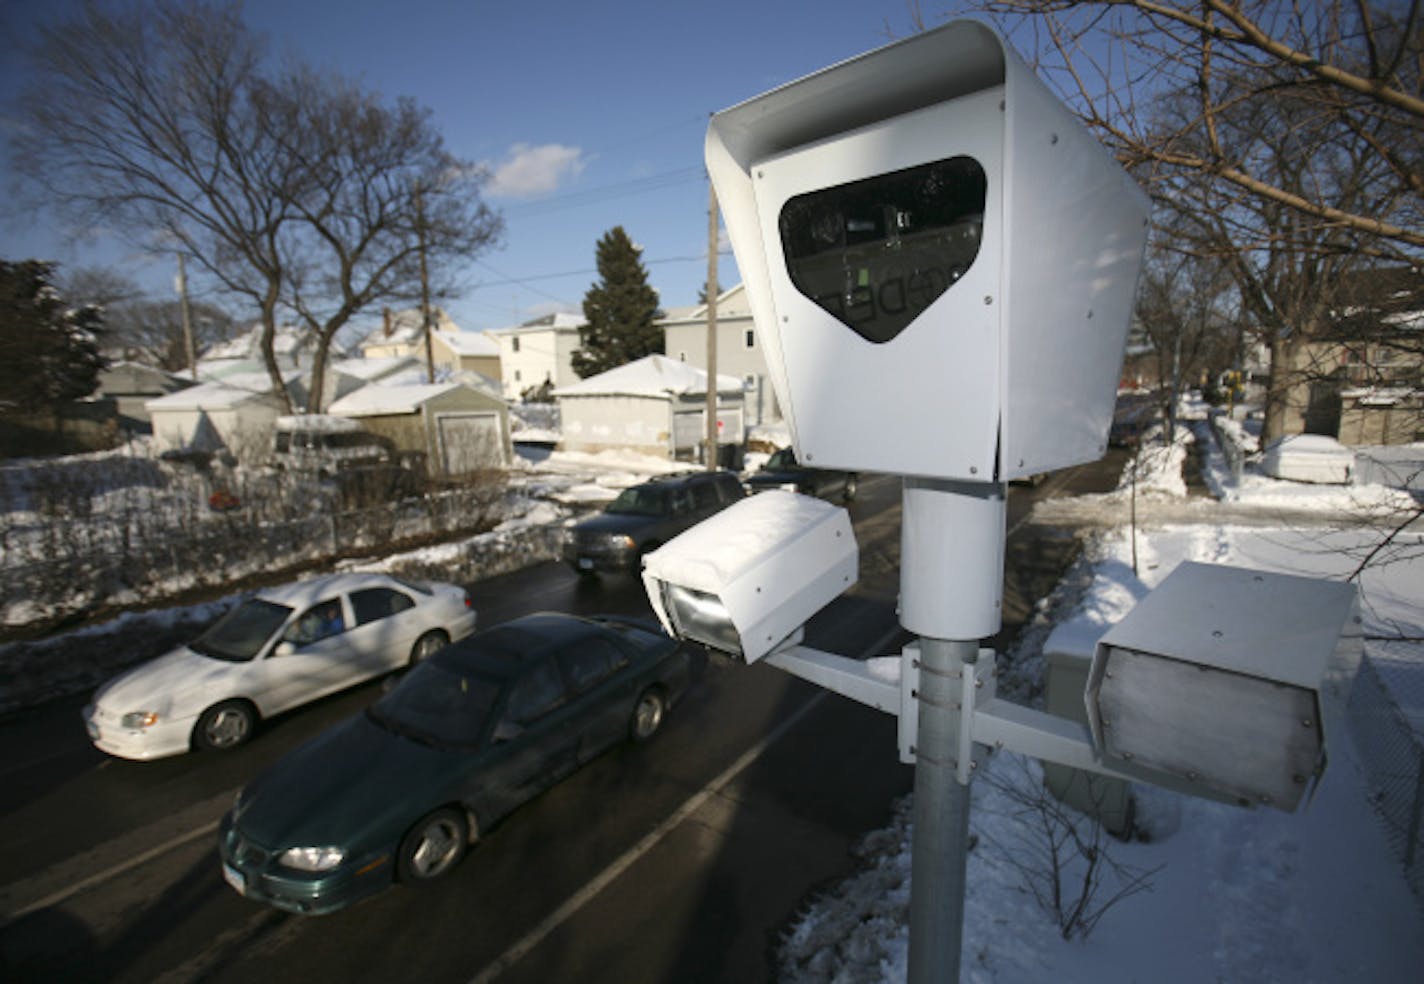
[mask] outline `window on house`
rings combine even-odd
[[[744,342],[745,348],[750,349],[754,348],[755,344],[754,329],[748,329],[745,331]]]
[[[521,382],[521,371],[516,369],[513,373],[513,377],[515,382]]]
[[[519,337],[515,336],[511,338],[511,347],[513,353],[518,353],[520,350],[520,341]]]

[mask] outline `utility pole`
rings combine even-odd
[[[421,292],[422,326],[427,368],[427,382],[433,384],[435,379],[431,333],[429,291],[426,250],[426,228],[421,187],[417,182],[414,190],[415,204],[416,208]]]
[[[717,322],[719,213],[715,188],[709,180],[709,227],[707,281],[706,285],[707,303],[707,374],[705,455],[707,470],[714,471],[718,468],[717,385]]]
[[[186,278],[184,253],[179,252],[177,256],[178,264],[178,274],[176,284],[179,296],[182,329],[185,347],[185,354],[191,378],[197,381],[195,345],[192,328]]]

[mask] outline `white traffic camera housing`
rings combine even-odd
[[[785,644],[799,641],[799,630],[809,618],[853,584],[858,576],[858,551],[847,511],[823,501],[788,491],[776,490],[751,496],[706,519],[644,557],[643,579],[652,607],[668,633],[753,662]]]
[[[707,162],[774,382],[801,460],[806,464],[980,482],[1006,480],[1096,459],[1104,452],[1147,229],[1148,201],[1139,188],[990,27],[962,20],[854,58],[714,115],[705,141]]]
[[[1094,742],[1105,764],[1156,770],[1216,796],[1293,811],[1324,772],[1327,731],[1341,719],[1362,650],[1353,584],[1197,563],[1183,563],[1098,641],[1084,697]]]

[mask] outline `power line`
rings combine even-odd
[[[512,285],[523,285],[531,282],[597,274],[597,268],[589,268],[553,273],[536,274],[524,277],[514,277],[494,268],[482,260],[476,262],[505,279],[494,281],[488,281],[473,285],[469,289],[473,291],[493,287]],[[696,255],[667,257],[642,261],[647,266],[686,262],[706,262],[707,253]],[[718,250],[718,256],[728,256],[732,255],[730,250]],[[545,294],[550,300],[561,300],[550,295]]]

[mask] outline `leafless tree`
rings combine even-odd
[[[1400,3],[1336,0],[1307,4],[1233,0],[988,0],[983,4],[1034,57],[1052,85],[1129,165],[1150,162],[1165,170],[1201,172],[1246,194],[1271,200],[1374,241],[1381,252],[1424,248],[1420,208],[1424,200],[1424,89],[1424,33],[1419,0]],[[1225,139],[1223,124],[1243,107],[1275,104],[1285,94],[1314,108],[1318,125],[1329,125],[1341,147],[1370,160],[1389,205],[1384,212],[1370,212],[1331,201],[1330,188],[1296,188],[1263,171],[1250,149]],[[1164,93],[1190,93],[1197,112],[1164,129],[1150,108]]]
[[[283,78],[273,101],[289,151],[305,177],[303,191],[292,203],[303,238],[287,261],[287,304],[318,338],[311,399],[312,410],[323,406],[323,371],[330,342],[355,313],[387,299],[414,300],[420,297],[421,253],[435,281],[434,297],[449,296],[452,284],[448,261],[474,256],[497,241],[503,222],[479,199],[485,171],[449,155],[428,111],[404,98],[387,107],[369,93],[341,79],[298,68]]]
[[[152,249],[183,250],[210,280],[260,313],[262,349],[274,393],[290,405],[273,349],[280,316],[292,314],[317,337],[316,400],[330,339],[357,312],[386,298],[411,297],[410,262],[417,248],[415,189],[426,186],[431,226],[426,245],[435,262],[476,252],[496,239],[501,223],[479,200],[481,173],[449,156],[428,114],[406,100],[390,105],[374,94],[299,66],[276,73],[267,67],[265,45],[244,25],[238,4],[132,0],[110,6],[87,5],[74,21],[46,29],[32,53],[33,76],[20,101],[20,129],[14,141],[17,168],[43,196],[79,223],[101,222]]]
[[[1230,292],[1230,273],[1222,264],[1193,255],[1158,249],[1153,251],[1140,283],[1136,313],[1156,357],[1158,382],[1166,444],[1171,445],[1175,436],[1177,398],[1203,374],[1230,367],[1234,353],[1228,299]]]
[[[1342,272],[1366,262],[1417,263],[1424,248],[1424,96],[1424,39],[1419,0],[1400,5],[1341,0],[1303,5],[1227,0],[987,0],[978,6],[990,13],[1056,91],[1148,187],[1157,203],[1158,241],[1195,255],[1221,258],[1231,266],[1246,323],[1271,350],[1276,368],[1291,365],[1289,346],[1322,326],[1336,306],[1332,294]],[[1268,397],[1266,438],[1279,434],[1289,380],[1281,373]]]

